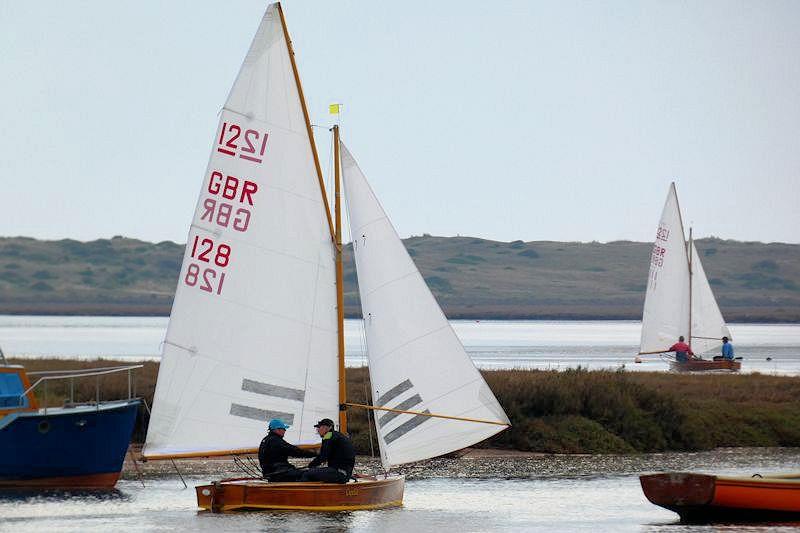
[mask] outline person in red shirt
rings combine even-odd
[[[676,360],[680,362],[685,362],[689,360],[689,358],[693,357],[694,355],[689,345],[684,342],[684,337],[679,335],[679,341],[671,346],[667,351],[676,353]]]

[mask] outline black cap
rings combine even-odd
[[[315,429],[323,425],[333,428],[334,427],[334,423],[331,419],[325,418],[324,418],[314,425]]]

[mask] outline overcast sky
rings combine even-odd
[[[748,240],[800,242],[800,1],[608,2],[319,2],[288,0],[284,6],[314,124],[329,125],[328,103],[343,102],[342,134],[401,234],[471,235],[500,240],[652,240],[670,181],[676,180],[685,222],[694,224],[696,235]],[[115,235],[184,242],[222,105],[264,11],[266,2],[53,1],[0,2],[0,188],[3,201],[0,234],[87,240]],[[329,167],[330,141],[323,127],[318,136],[323,169]]]

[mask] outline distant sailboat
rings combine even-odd
[[[315,420],[338,417],[339,431],[347,432],[346,407],[375,409],[383,468],[437,456],[474,444],[508,427],[508,419],[458,340],[349,152],[340,144],[335,127],[335,224],[329,207],[307,111],[281,6],[275,3],[268,8],[222,112],[191,229],[165,341],[144,456],[159,459],[254,453],[270,418],[281,418],[292,426],[285,439],[299,445],[320,444],[313,427]],[[402,504],[404,477],[390,475],[343,484],[270,483],[258,478],[225,480],[197,487],[198,506],[215,511],[251,509],[353,510]],[[344,174],[367,339],[374,406],[347,403],[344,361],[340,169]]]
[[[675,185],[672,183],[663,209],[650,259],[650,266],[642,322],[640,354],[665,353],[677,340],[679,336],[684,336],[695,353],[702,353],[721,347],[723,336],[732,337],[717,304],[690,233],[690,239],[686,241]],[[738,370],[742,364],[737,361],[691,360],[685,363],[673,362],[675,368],[681,370]]]

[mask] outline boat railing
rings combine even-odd
[[[100,377],[106,375],[127,372],[127,400],[133,399],[133,380],[132,371],[145,366],[140,364],[138,365],[128,365],[112,367],[105,367],[90,369],[43,371],[27,372],[28,376],[40,376],[33,384],[20,395],[20,406],[28,394],[34,391],[41,385],[43,390],[43,400],[44,413],[47,414],[48,405],[48,385],[50,381],[69,380],[69,404],[75,405],[75,394],[74,385],[75,379],[91,377],[96,377],[95,392],[95,404],[99,410],[100,404]]]

